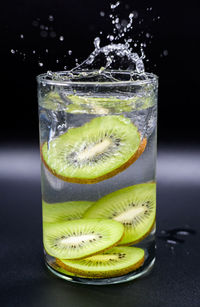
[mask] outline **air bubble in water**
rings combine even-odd
[[[105,12],[101,11],[100,12],[100,16],[103,17],[105,16]]]
[[[48,21],[52,21],[50,22],[54,21],[54,16],[53,15],[49,15],[48,19],[50,20]]]
[[[60,36],[59,39],[60,41],[64,41],[64,36]]]
[[[13,54],[15,54],[15,50],[13,49],[12,49],[9,51]]]
[[[120,1],[118,1],[114,4],[110,4],[110,8],[113,10],[120,5]]]

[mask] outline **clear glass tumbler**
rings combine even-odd
[[[42,74],[37,77],[38,86],[41,166],[43,228],[43,237],[45,261],[48,268],[56,275],[68,281],[89,284],[113,284],[132,280],[149,272],[155,262],[155,227],[156,205],[156,158],[157,146],[156,137],[157,115],[157,96],[158,80],[156,76],[150,73],[138,74],[127,71],[111,71],[100,74],[96,71],[83,71],[78,73],[61,72],[50,74]]]

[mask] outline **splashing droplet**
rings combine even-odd
[[[101,38],[97,37],[94,39],[94,43],[95,49],[100,49],[100,39]]]
[[[40,32],[40,36],[44,38],[45,38],[49,35],[48,34],[47,32],[43,30],[43,31]]]
[[[41,62],[40,62],[37,64],[41,67],[43,67],[43,63]]]
[[[72,55],[72,50],[69,50],[68,53],[70,55]]]
[[[50,20],[48,21],[52,21],[50,22],[54,21],[54,16],[53,15],[49,15],[48,19]]]
[[[120,1],[118,1],[114,4],[110,4],[110,8],[113,10],[120,5]]]
[[[39,26],[39,22],[36,20],[35,19],[32,23],[32,26],[37,27]]]
[[[50,33],[50,37],[53,38],[57,37],[56,36],[56,32],[55,31],[51,31]]]
[[[23,39],[24,39],[24,35],[22,34],[20,34],[20,38]]]
[[[101,11],[100,12],[100,16],[103,17],[105,16],[105,12]]]
[[[45,51],[47,54],[49,50],[47,49],[45,49]]]
[[[60,41],[64,41],[64,36],[60,36],[59,39]]]
[[[13,49],[12,49],[9,51],[13,54],[15,54],[15,50]]]
[[[31,52],[34,54],[37,52],[34,50]]]
[[[168,56],[168,50],[164,50],[163,53],[164,56]]]

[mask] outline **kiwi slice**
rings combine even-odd
[[[124,275],[139,268],[143,264],[144,260],[144,250],[140,248],[132,247],[116,247],[104,252],[100,254],[88,257],[84,259],[77,260],[73,260],[57,259],[56,261],[60,266],[69,271],[76,274],[76,273],[86,277],[101,278],[112,277]]]
[[[138,97],[140,96],[127,97],[126,99],[122,99],[114,97],[107,97],[109,98],[99,97],[82,96],[72,95],[67,96],[68,101],[71,101],[71,104],[67,104],[66,111],[70,113],[80,113],[99,114],[103,114],[116,113],[114,114],[125,112],[130,112],[134,110],[140,110],[145,109],[151,107],[155,103],[151,97]]]
[[[98,117],[94,119],[82,126],[77,128],[71,128],[65,133],[56,138],[47,145],[46,141],[41,148],[41,156],[45,165],[54,175],[63,180],[74,183],[87,184],[93,184],[109,178],[124,170],[132,164],[142,153],[146,146],[146,139],[140,140],[140,135],[136,126],[132,124],[131,120],[122,116],[113,115],[111,116]]]
[[[140,241],[148,235],[151,231],[153,227],[155,219],[156,209],[156,183],[145,183],[128,187],[114,192],[110,194],[105,196],[98,201],[91,207],[88,209],[84,215],[84,218],[106,218],[116,220],[124,225],[125,231],[123,239],[120,241],[119,245],[129,245],[134,244]]]
[[[43,223],[43,237],[44,245],[46,252],[50,255],[58,258],[69,259],[79,259],[100,252],[109,248],[115,245],[120,241],[122,237],[124,232],[124,228],[122,224],[118,222],[101,219],[80,219],[71,221],[56,223]]]
[[[42,201],[43,218],[43,222],[54,222],[52,223],[66,221],[77,219],[81,219],[86,210],[94,203],[90,201],[73,201],[58,203],[54,203],[50,204],[45,202],[46,201]]]

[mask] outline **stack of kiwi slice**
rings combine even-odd
[[[153,182],[131,186],[112,193],[102,198],[96,202],[81,201],[50,204],[43,202],[43,219],[44,247],[48,254],[56,258],[55,268],[60,266],[62,273],[88,278],[102,278],[120,276],[136,270],[144,263],[145,254],[143,249],[130,246],[141,241],[150,233],[154,226],[156,201],[155,197],[156,191],[156,184]]]
[[[94,184],[112,177],[128,168],[132,163],[136,161],[143,152],[146,146],[146,138],[141,139],[141,137],[136,126],[131,121],[131,120],[120,115],[112,115],[110,116],[97,117],[80,127],[68,129],[68,131],[48,143],[46,141],[41,147],[41,157],[45,165],[52,174],[65,181],[82,184]]]
[[[155,191],[156,187],[155,183],[144,183],[119,190],[107,195],[95,202],[89,201],[72,201],[50,204],[43,201],[43,223],[44,247],[47,253],[56,259],[55,266],[59,266],[64,273],[88,278],[102,278],[120,276],[136,270],[144,264],[145,254],[143,249],[130,246],[143,240],[152,230],[155,219]],[[123,171],[138,159],[145,149],[147,140],[142,138],[137,128],[127,117],[120,115],[108,115],[95,118],[81,127],[71,128],[66,132],[47,143],[41,145],[41,156],[44,164],[52,174],[64,181],[81,184],[94,184],[112,177]]]

